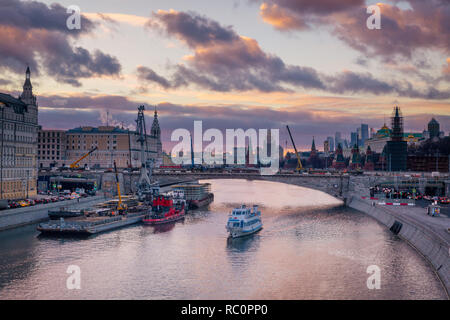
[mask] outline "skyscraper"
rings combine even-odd
[[[335,146],[339,146],[337,145],[342,144],[342,139],[341,132],[336,132],[335,135]]]
[[[358,137],[357,132],[351,132],[351,139],[350,144],[353,146],[358,143]]]
[[[439,137],[440,131],[440,125],[433,117],[430,122],[428,124],[428,130],[430,139],[432,139],[436,137]]]
[[[329,150],[330,152],[334,152],[335,148],[334,140],[333,137],[329,136],[328,138],[327,136],[327,140],[329,145]]]
[[[361,144],[359,145],[363,146],[365,143],[365,142],[369,137],[369,128],[367,124],[361,124]]]
[[[361,127],[359,127],[356,129],[357,135],[357,144],[360,145],[361,145],[362,139]]]

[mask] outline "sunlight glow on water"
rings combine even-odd
[[[34,225],[0,233],[0,299],[446,299],[445,293],[428,263],[406,243],[390,233],[386,228],[362,213],[339,206],[340,201],[320,192],[290,185],[259,181],[233,180],[212,180],[212,187],[216,201],[207,209],[191,212],[183,222],[157,227],[137,225],[83,239],[39,237]],[[228,240],[225,228],[227,217],[232,208],[243,203],[260,205],[264,227],[262,231],[247,238]],[[78,265],[81,269],[81,290],[66,289],[67,269],[68,265]],[[368,290],[366,284],[368,266],[374,264],[381,268],[381,290]]]

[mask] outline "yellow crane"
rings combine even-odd
[[[116,163],[114,160],[114,166],[116,181],[118,196],[119,200],[117,208],[118,211],[119,209],[119,212],[126,209],[126,207],[122,202],[121,194],[120,189],[120,185],[119,181],[117,168]]]
[[[96,150],[99,148],[97,147],[95,147],[92,149],[87,153],[77,160],[71,164],[70,163],[70,168],[72,169],[79,168],[79,167],[78,163],[80,162]]]
[[[296,170],[299,171],[303,170],[303,169],[300,157],[296,148],[293,138],[291,134],[291,132],[288,125],[286,125],[291,141],[294,148],[295,152],[298,162]]]

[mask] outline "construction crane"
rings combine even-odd
[[[122,202],[120,187],[119,179],[118,177],[118,173],[116,163],[114,160],[114,168],[116,180],[117,189],[119,201],[118,202],[117,210],[119,210],[119,212],[125,209],[126,209],[126,207]]]
[[[78,163],[80,162],[96,150],[99,148],[96,146],[87,153],[77,160],[71,164],[70,163],[70,168],[72,169],[76,168],[80,168],[79,167]]]
[[[296,170],[299,171],[303,170],[303,169],[302,165],[301,160],[296,147],[290,130],[288,125],[286,125],[291,141],[294,148],[295,152],[298,162]]]

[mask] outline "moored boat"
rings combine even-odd
[[[186,213],[187,208],[185,198],[184,200],[184,195],[181,190],[173,190],[171,195],[160,195],[153,200],[151,213],[143,219],[144,224],[151,225],[155,225],[173,222],[183,219]]]
[[[256,205],[251,208],[247,208],[244,204],[239,208],[235,208],[230,215],[227,223],[226,228],[231,238],[235,238],[250,235],[257,232],[262,229],[261,213]]]
[[[190,209],[197,209],[209,205],[214,199],[214,195],[211,191],[211,183],[191,183],[189,184],[184,184],[176,185],[172,186],[173,190],[180,190],[184,193],[185,199],[187,203],[187,207]]]
[[[48,211],[48,215],[51,220],[56,220],[62,218],[66,218],[79,217],[84,215],[85,211],[84,209],[71,209],[64,207],[62,207],[56,210],[50,210]]]
[[[109,208],[101,208],[85,210],[82,216],[66,218],[60,217],[60,219],[41,223],[37,226],[37,230],[44,234],[83,234],[87,235],[94,234],[141,222],[143,218],[148,213],[148,207],[144,206],[137,206],[124,210],[120,210]]]

